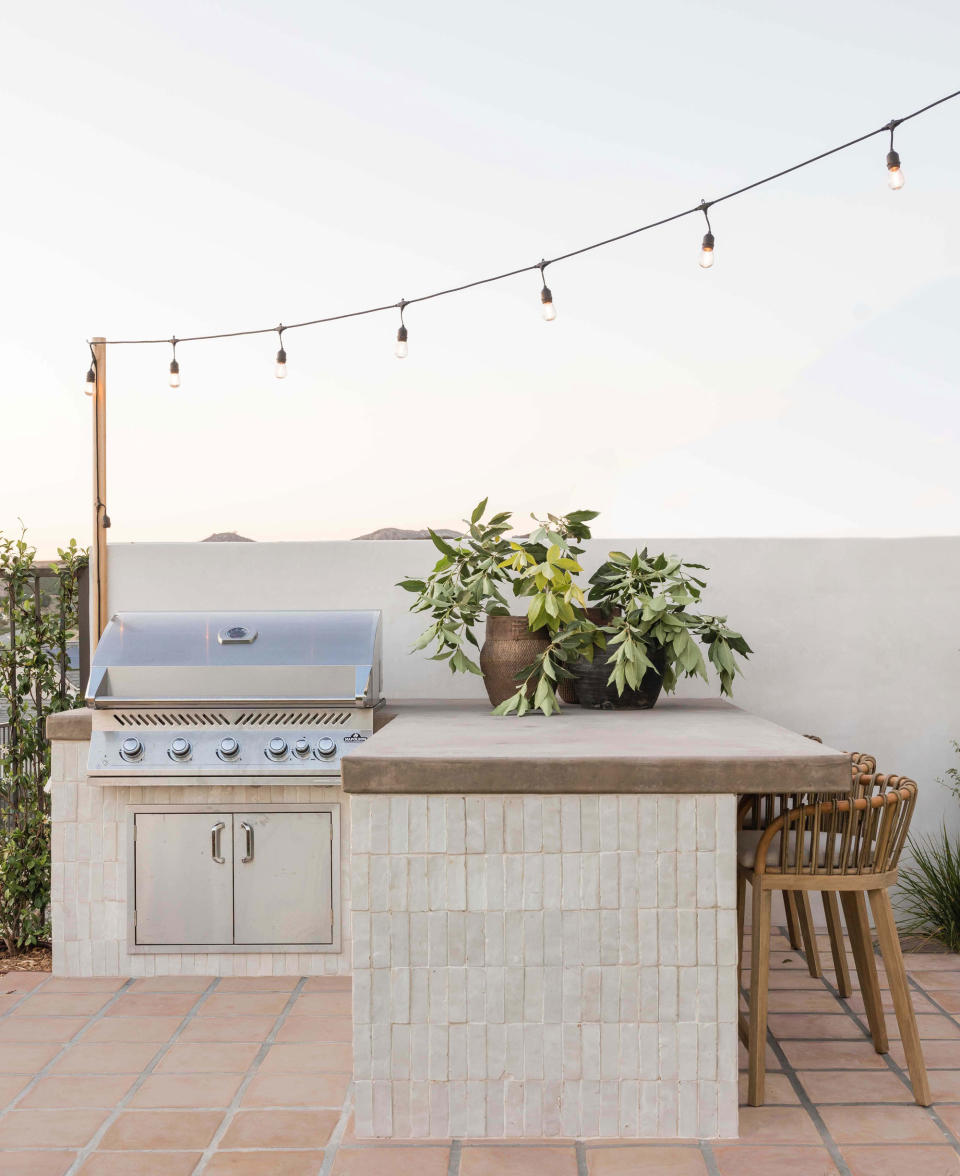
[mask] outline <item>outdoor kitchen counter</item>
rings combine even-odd
[[[850,785],[850,757],[718,699],[665,699],[652,709],[607,711],[566,707],[556,716],[494,717],[488,703],[426,700],[395,705],[383,712],[377,734],[342,760],[343,784],[347,793],[677,793],[848,792]]]

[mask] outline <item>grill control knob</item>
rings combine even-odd
[[[231,758],[236,756],[239,751],[239,744],[235,738],[227,736],[220,740],[218,751],[220,755],[225,758]]]
[[[299,738],[294,745],[294,749],[297,754],[303,756],[309,754],[310,748],[308,740],[304,738]]]
[[[191,748],[189,741],[181,736],[173,740],[170,746],[170,751],[173,756],[177,758],[184,758],[189,755]]]
[[[121,744],[121,755],[125,760],[134,759],[140,756],[143,751],[143,745],[139,738],[130,736],[124,739]]]
[[[281,756],[285,754],[287,750],[287,742],[281,737],[277,736],[270,739],[268,746],[269,753],[274,756]]]
[[[331,757],[336,751],[336,743],[331,737],[323,737],[318,741],[317,748],[318,754],[323,757]]]

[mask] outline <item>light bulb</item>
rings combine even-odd
[[[402,360],[408,356],[408,345],[407,341],[408,335],[407,329],[405,325],[401,325],[397,333],[397,340],[395,348],[395,357]]]
[[[179,362],[175,359],[171,361],[170,368],[169,386],[172,388],[178,388],[180,385]]]
[[[714,249],[715,241],[712,232],[708,232],[703,237],[701,253],[699,263],[700,267],[705,269],[710,268],[714,265]]]
[[[277,379],[282,379],[286,377],[287,373],[286,362],[287,364],[287,358],[285,350],[281,347],[278,351],[276,356],[275,375]]]
[[[96,377],[94,368],[92,364],[86,375],[85,392],[87,396],[92,397],[95,395],[96,387]]]
[[[541,293],[542,313],[544,320],[549,322],[555,320],[557,316],[557,312],[552,299],[552,293],[548,287],[544,285]]]
[[[887,155],[886,162],[889,174],[888,179],[888,185],[891,190],[898,190],[903,187],[905,181],[900,162],[899,154],[892,149]]]

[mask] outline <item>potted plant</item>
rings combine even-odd
[[[680,676],[709,678],[700,645],[719,676],[722,694],[732,695],[732,682],[738,670],[735,653],[747,658],[752,651],[741,634],[727,627],[726,618],[689,611],[699,604],[706,583],[691,572],[708,570],[704,565],[685,562],[675,556],[650,556],[646,548],[629,556],[621,552],[611,552],[608,559],[591,577],[588,598],[598,611],[590,610],[590,617],[601,624],[606,640],[605,654],[595,659],[584,657],[573,665],[580,705],[607,707],[630,706],[651,708],[662,690],[673,691]]]
[[[528,535],[509,539],[511,512],[499,512],[484,522],[485,498],[466,521],[468,531],[458,540],[445,539],[430,529],[431,538],[441,557],[425,579],[405,579],[398,585],[417,595],[411,611],[430,613],[431,622],[414,644],[414,650],[434,646],[433,660],[446,660],[451,671],[482,674],[489,698],[496,708],[522,690],[524,702],[516,701],[511,709],[524,713],[533,706],[548,714],[558,709],[557,692],[574,677],[564,663],[592,646],[594,626],[581,627],[586,601],[575,577],[582,569],[576,557],[583,551],[575,542],[591,537],[588,522],[597,516],[595,511],[575,511],[563,516],[550,514]],[[529,598],[523,617],[512,615],[506,592],[517,598]],[[473,628],[486,619],[486,639],[481,650]],[[469,646],[479,649],[479,665],[472,657]],[[567,687],[567,701],[573,701],[572,687]]]

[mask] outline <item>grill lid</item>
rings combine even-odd
[[[94,655],[87,694],[88,704],[97,707],[220,702],[226,704],[288,703],[326,703],[370,707],[379,704],[381,693],[381,615],[378,610],[336,611],[166,612],[127,612],[115,614],[106,627]]]

